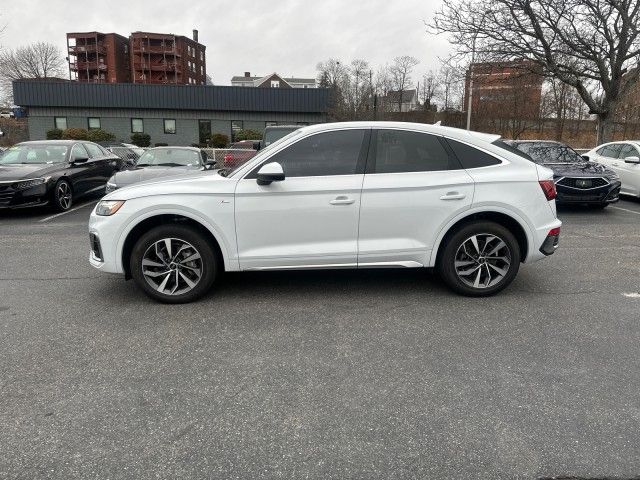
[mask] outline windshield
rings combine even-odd
[[[291,132],[287,135],[279,139],[267,146],[259,150],[257,154],[251,159],[252,162],[257,159],[261,159],[264,154],[269,152],[278,145],[279,145],[291,138],[293,138],[301,134],[301,130],[298,129]],[[242,163],[232,170],[221,169],[219,173],[224,176],[230,176],[234,174],[243,167],[246,166],[246,163]]]
[[[517,144],[517,148],[531,157],[537,164],[555,164],[582,163],[587,162],[578,153],[566,145],[550,143],[523,143]]]
[[[10,148],[0,156],[0,164],[46,164],[61,163],[65,162],[68,147],[63,145],[17,145]]]
[[[194,150],[164,148],[162,149],[154,149],[146,151],[139,159],[136,165],[140,167],[147,166],[200,166],[200,154]]]

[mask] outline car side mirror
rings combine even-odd
[[[88,157],[76,157],[71,160],[72,165],[73,164],[79,164],[88,162]]]
[[[205,163],[205,169],[214,169],[215,165],[216,165],[216,161],[211,159],[208,159]]]
[[[640,164],[640,157],[636,156],[629,156],[631,157],[627,157],[624,159],[625,163],[634,164]]]
[[[264,165],[260,168],[257,174],[257,183],[260,185],[268,185],[275,181],[282,181],[286,178],[282,167],[279,163],[275,162],[271,162]]]
[[[581,155],[582,159],[586,161],[590,161],[590,159],[588,155]]]

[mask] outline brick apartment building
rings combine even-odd
[[[206,82],[206,65],[205,46],[198,42],[198,30],[193,30],[193,39],[179,35],[145,32],[133,32],[129,38],[113,33],[87,32],[67,34],[67,43],[70,78],[81,82],[104,83],[187,84],[203,86]]]
[[[205,46],[198,42],[198,30],[193,30],[193,39],[183,36],[169,34],[142,32],[133,32],[130,37],[131,62],[132,82],[137,83],[168,84],[187,84],[204,85],[206,81],[206,75]]]
[[[530,60],[506,62],[478,63],[472,65],[466,74],[464,104],[463,109],[467,111],[470,79],[473,78],[472,117],[495,118],[506,116],[514,116],[524,119],[533,119],[539,116],[541,107],[543,78],[541,68]]]
[[[129,39],[121,35],[114,33],[87,32],[67,33],[67,45],[70,73],[71,79],[83,82],[108,83],[119,83],[131,81],[129,51]]]

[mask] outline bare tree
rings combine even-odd
[[[613,132],[613,114],[617,105],[640,74],[638,67],[640,60],[640,0],[452,0],[444,5],[434,18],[433,26],[436,31],[449,33],[459,55],[470,55],[474,49],[484,59],[490,61],[504,61],[526,58],[544,67],[545,73],[575,88],[592,113],[597,115],[599,120],[598,134],[600,143],[611,139]]]
[[[439,84],[437,76],[433,70],[429,70],[429,72],[423,74],[421,82],[418,89],[418,94],[420,102],[423,106],[426,111],[432,108],[433,100],[437,93],[439,89]]]
[[[412,81],[411,77],[414,67],[419,64],[419,60],[411,56],[401,56],[394,58],[393,63],[389,68],[389,70],[394,90],[398,92],[398,111],[401,112],[403,97],[403,92],[411,85]]]
[[[464,80],[464,73],[460,66],[452,62],[450,58],[443,62],[438,74],[437,80],[441,88],[437,96],[441,101],[444,110],[449,110],[460,106],[462,102],[462,95]]]
[[[44,78],[59,77],[65,75],[65,63],[60,51],[55,45],[45,42],[38,42],[27,46],[19,47],[14,50],[5,50],[0,53],[0,83],[6,89],[11,89],[11,82],[15,80],[29,78]]]
[[[357,119],[361,117],[367,105],[371,92],[370,83],[370,67],[367,61],[360,59],[355,59],[351,62],[347,72],[347,77],[344,92],[346,102],[352,114],[352,119]]]

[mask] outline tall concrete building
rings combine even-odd
[[[67,45],[70,74],[71,79],[83,82],[100,83],[121,83],[131,81],[129,53],[129,39],[116,33],[103,33],[95,32],[85,32],[67,33]]]
[[[198,31],[194,29],[192,38],[170,34],[143,32],[133,32],[130,37],[131,63],[132,82],[137,83],[206,85],[206,68],[205,51],[206,47],[198,42]]]

